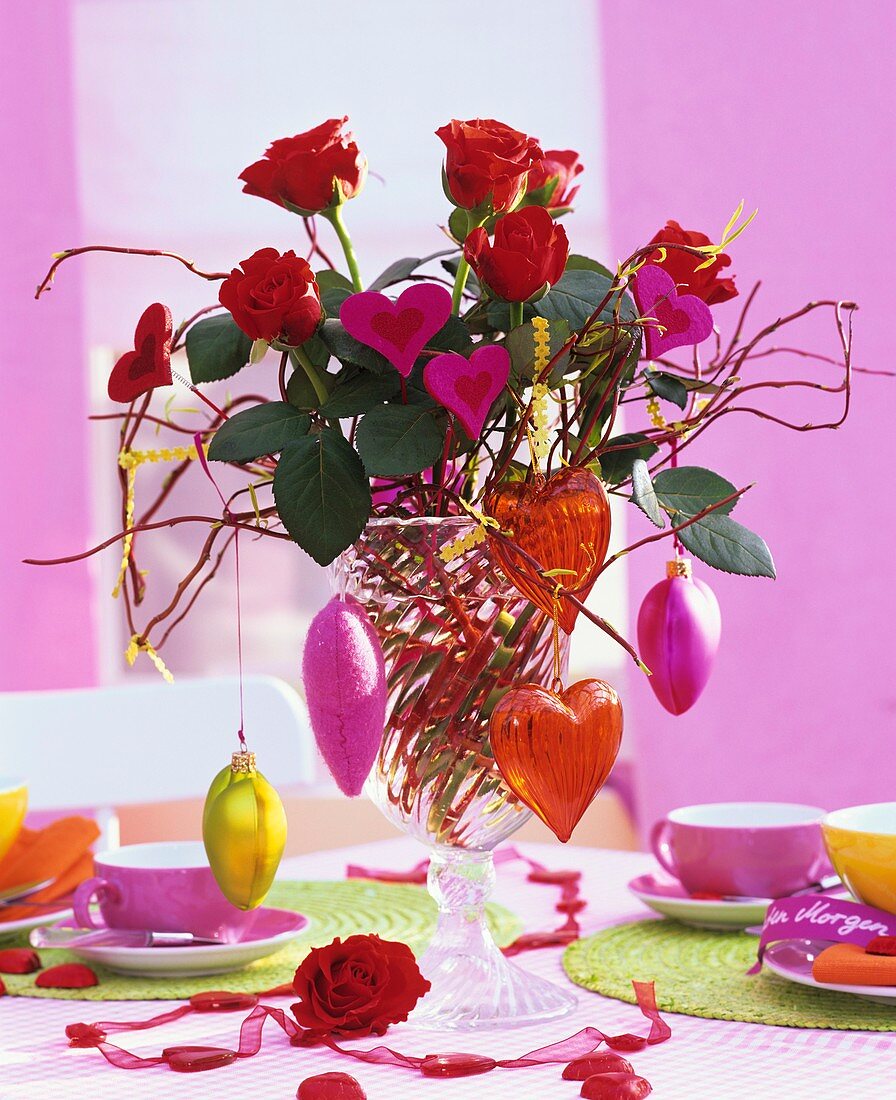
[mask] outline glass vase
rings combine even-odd
[[[575,1005],[572,994],[517,967],[501,954],[485,921],[485,905],[495,879],[492,849],[518,829],[532,814],[505,786],[491,752],[487,721],[498,699],[512,685],[527,682],[550,685],[554,669],[552,621],[512,587],[494,565],[485,542],[475,542],[477,525],[465,517],[371,520],[362,537],[333,566],[334,588],[366,609],[383,645],[389,689],[386,725],[378,758],[365,787],[370,797],[392,822],[430,848],[429,890],[440,907],[436,932],[419,965],[433,987],[410,1018],[414,1024],[456,1029],[540,1021],[565,1014]],[[564,673],[569,639],[561,633],[561,658]]]

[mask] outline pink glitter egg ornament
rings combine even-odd
[[[693,706],[708,683],[720,641],[721,615],[716,597],[707,584],[692,577],[690,559],[679,558],[667,564],[667,577],[648,592],[640,608],[637,627],[640,655],[652,673],[648,681],[664,709],[675,715],[681,715]]]
[[[374,628],[361,606],[335,597],[313,619],[306,639],[302,672],[311,723],[319,749],[340,790],[350,798],[359,795],[376,757],[384,729],[387,691],[382,649]]]

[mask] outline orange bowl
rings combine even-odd
[[[26,783],[21,780],[0,778],[0,861],[4,858],[20,832],[27,808],[28,794]]]
[[[896,801],[856,806],[832,812],[823,819],[821,826],[824,839],[833,866],[853,895],[860,901],[891,913],[896,913]]]

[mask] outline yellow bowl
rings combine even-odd
[[[896,802],[856,806],[832,812],[823,819],[821,827],[829,855],[835,869],[854,896],[862,902],[892,913],[896,913]]]
[[[27,786],[24,781],[0,778],[0,861],[4,858],[20,832],[27,808],[28,797]]]

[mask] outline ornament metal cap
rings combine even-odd
[[[692,562],[690,558],[681,557],[677,557],[673,560],[667,561],[666,566],[666,578],[683,577],[690,580],[692,576]]]
[[[256,769],[256,758],[255,753],[245,750],[240,750],[232,754],[231,769],[233,773],[253,773]]]

